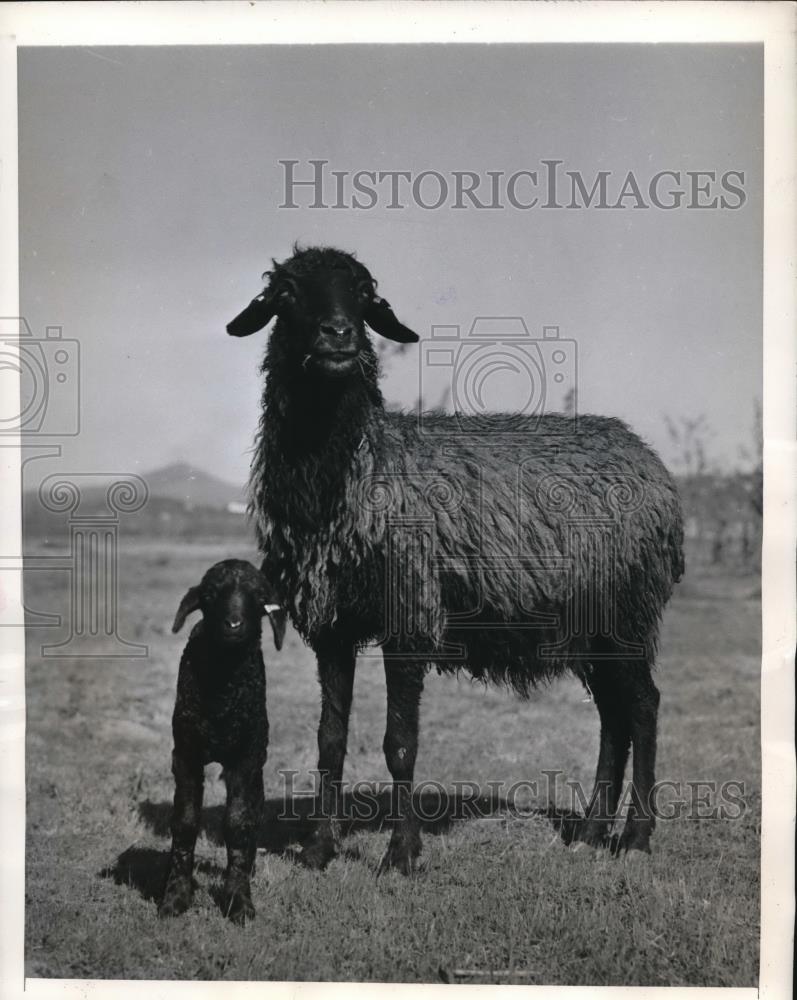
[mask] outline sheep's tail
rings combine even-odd
[[[672,578],[674,583],[680,582],[684,575],[686,570],[683,540],[683,526],[679,524],[679,530],[676,538],[673,542],[672,567]]]
[[[683,578],[685,571],[684,538],[684,524],[682,506],[680,496],[676,490],[677,507],[669,535],[669,542],[671,565],[671,578],[673,583],[678,583]]]
[[[264,513],[265,505],[265,485],[266,415],[263,407],[260,417],[253,450],[246,490],[248,519],[254,526],[256,538],[259,550],[263,553],[266,543],[266,526]]]

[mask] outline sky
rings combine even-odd
[[[19,50],[21,309],[38,339],[53,324],[80,348],[80,434],[64,439],[58,470],[140,472],[184,460],[236,484],[245,480],[258,412],[266,332],[239,341],[225,336],[225,324],[262,289],[261,272],[290,253],[294,241],[329,244],[356,251],[401,319],[426,340],[439,325],[469,330],[475,316],[522,317],[536,345],[544,326],[557,326],[577,364],[567,375],[577,382],[578,410],[621,416],[675,464],[664,418],[705,418],[712,431],[709,451],[725,468],[739,464],[739,447],[751,445],[754,400],[762,395],[762,51],[755,45],[353,46],[40,48]],[[328,160],[328,170],[473,172],[539,170],[544,159],[558,159],[591,183],[598,171],[609,170],[615,191],[630,170],[645,184],[658,171],[744,171],[745,202],[739,209],[543,210],[452,208],[424,209],[404,195],[404,208],[390,209],[384,196],[372,210],[310,208],[308,188],[294,196],[300,208],[285,208],[285,159],[298,160],[297,176],[310,177],[309,159]],[[448,369],[431,372],[423,344],[387,361],[383,388],[388,401],[411,408],[423,388],[425,405],[436,403]],[[485,390],[490,401],[511,410],[526,405],[525,383],[505,372]],[[51,470],[45,460],[35,463],[41,476]]]

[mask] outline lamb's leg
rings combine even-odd
[[[584,821],[580,825],[576,835],[579,840],[598,846],[606,845],[611,824],[619,803],[631,742],[631,735],[629,706],[623,691],[617,680],[617,666],[612,663],[599,663],[589,674],[589,683],[600,717],[600,747],[594,788]]]
[[[659,693],[653,681],[649,664],[639,661],[628,664],[622,680],[630,706],[630,723],[633,752],[633,782],[630,806],[625,827],[618,843],[618,851],[638,850],[650,853],[649,840],[655,825],[655,817],[653,811],[653,790],[655,782],[655,770]]]
[[[320,786],[315,810],[320,817],[312,834],[305,843],[299,858],[302,863],[313,869],[323,869],[335,855],[337,836],[336,819],[339,809],[339,797],[346,751],[356,655],[354,648],[318,654],[318,670],[322,693],[322,708],[318,734],[319,759],[318,764]]]
[[[172,755],[172,770],[175,780],[174,806],[171,823],[172,843],[169,870],[163,896],[158,912],[161,917],[178,915],[186,911],[191,903],[193,895],[193,883],[194,851],[200,823],[204,778],[204,769],[201,763],[191,759],[189,755],[183,756],[175,750]]]
[[[417,664],[386,659],[385,668],[387,691],[387,721],[383,747],[389,771],[393,780],[391,814],[397,818],[387,850],[380,864],[380,872],[393,866],[404,874],[412,874],[415,861],[421,850],[420,824],[412,802],[414,772],[418,744],[419,710],[424,678],[424,669]]]
[[[248,761],[243,764],[232,767],[225,767],[224,774],[227,791],[227,796],[223,827],[227,854],[227,866],[224,885],[225,912],[235,923],[244,923],[255,916],[255,909],[251,897],[250,879],[254,869],[257,832],[262,817],[264,801],[262,769],[262,761]]]

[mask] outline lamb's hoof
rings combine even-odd
[[[401,841],[391,841],[380,861],[377,871],[377,876],[381,876],[390,870],[394,870],[405,876],[412,876],[418,871],[417,859],[421,850],[420,843]]]
[[[591,819],[583,819],[575,823],[570,838],[567,842],[576,846],[583,844],[595,848],[607,848],[611,843],[608,830],[608,825],[604,822]]]
[[[179,916],[188,910],[192,902],[193,894],[193,882],[189,879],[169,880],[162,900],[158,908],[158,917],[165,918]]]
[[[317,871],[323,871],[336,856],[335,843],[327,839],[311,840],[304,845],[301,851],[296,854],[296,859],[306,868]]]
[[[634,848],[624,853],[621,857],[620,863],[626,871],[644,873],[649,873],[649,867],[652,863],[652,854],[649,848],[647,850]]]
[[[245,890],[239,889],[228,897],[226,915],[232,922],[242,926],[254,919],[256,912],[248,887]]]
[[[650,840],[650,830],[635,827],[630,830],[626,828],[621,835],[612,837],[610,845],[611,853],[616,857],[626,857],[631,851],[651,855]]]
[[[251,890],[249,878],[242,873],[234,869],[226,875],[222,899],[225,915],[236,924],[242,925],[254,918],[255,910],[251,897]]]

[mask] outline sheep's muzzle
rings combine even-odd
[[[359,353],[358,349],[339,349],[335,350],[325,349],[318,349],[306,359],[305,368],[311,368],[315,371],[332,378],[338,378],[349,374],[355,370]]]

